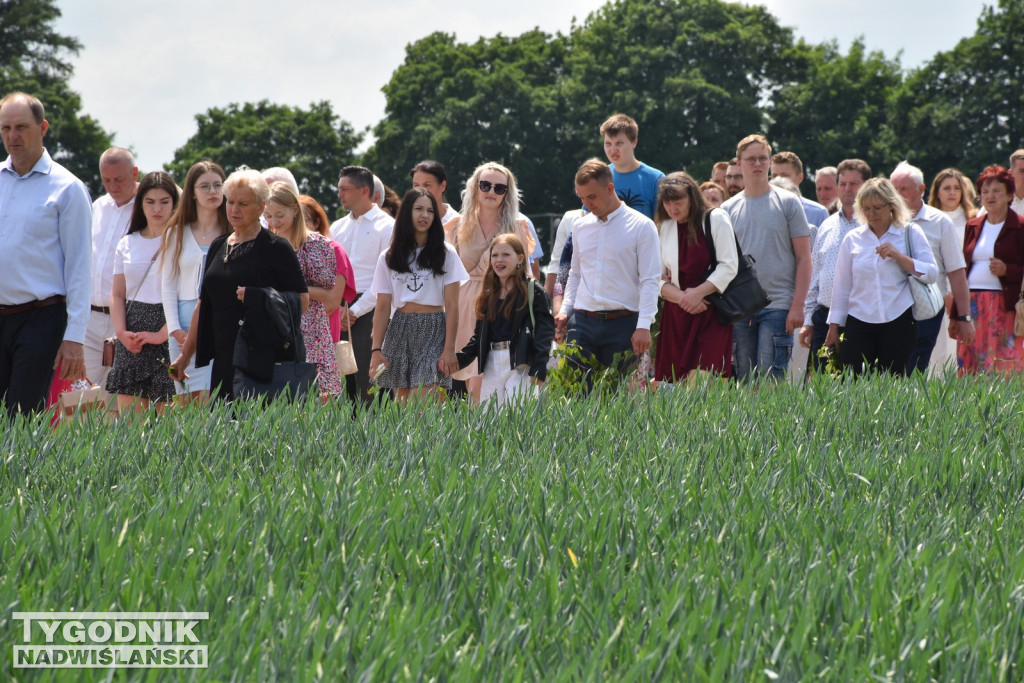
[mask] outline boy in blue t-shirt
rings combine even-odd
[[[612,167],[613,180],[617,196],[627,205],[653,219],[657,203],[658,180],[666,174],[637,160],[635,154],[638,136],[638,126],[635,120],[624,114],[615,114],[602,124],[600,131],[604,139],[604,151]]]

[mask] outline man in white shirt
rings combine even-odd
[[[107,193],[94,201],[92,207],[92,284],[90,292],[90,311],[84,346],[86,375],[91,382],[103,388],[110,368],[102,365],[103,340],[114,335],[114,329],[110,314],[110,302],[113,279],[114,254],[119,240],[127,233],[133,209],[138,183],[138,170],[133,156],[128,149],[113,147],[102,153],[99,162],[101,180]]]
[[[591,213],[576,222],[573,231],[574,246],[570,273],[561,309],[556,317],[556,326],[561,330],[568,328],[567,341],[577,343],[585,355],[592,356],[605,367],[613,364],[614,356],[630,350],[638,357],[651,347],[650,328],[656,316],[661,267],[657,230],[652,220],[625,205],[618,196],[609,165],[592,158],[581,166],[575,177],[576,194]],[[627,363],[619,366],[620,373],[633,364]]]
[[[846,235],[859,224],[854,210],[857,194],[861,187],[872,175],[871,167],[861,159],[845,159],[837,167],[839,210],[827,218],[818,229],[812,247],[812,276],[804,307],[804,320],[799,336],[801,346],[809,349],[810,364],[817,373],[825,369],[825,360],[817,357],[818,351],[823,345],[828,331],[827,319],[831,303],[833,282],[839,249]],[[845,330],[840,327],[840,335]]]
[[[903,161],[892,172],[890,180],[909,208],[912,222],[922,228],[932,249],[938,269],[938,285],[948,304],[950,295],[960,311],[970,311],[970,296],[962,241],[958,237],[952,222],[944,212],[925,203],[923,199],[926,189],[922,170]],[[939,335],[944,327],[942,323],[945,309],[929,320],[918,321],[918,340],[908,362],[908,373],[916,371],[926,372]],[[969,344],[974,338],[974,326],[969,314],[958,317],[959,337]]]
[[[340,244],[348,256],[354,272],[357,297],[350,307],[348,317],[342,312],[341,331],[351,329],[353,349],[358,367],[357,372],[346,377],[347,393],[351,399],[369,403],[370,395],[369,365],[372,348],[373,313],[377,299],[369,292],[380,255],[389,248],[394,224],[394,220],[373,203],[374,174],[368,169],[360,166],[347,166],[341,170],[338,187],[338,194],[342,207],[350,214],[332,224],[330,231],[333,239]]]
[[[825,207],[830,213],[834,213],[838,207],[832,206],[839,195],[838,178],[838,168],[830,165],[817,170],[815,174],[815,184],[816,196],[818,203]]]
[[[0,167],[0,281],[0,396],[9,415],[43,409],[55,370],[59,366],[61,379],[78,379],[85,376],[83,345],[89,312],[90,257],[90,197],[83,183],[50,157],[42,142],[49,125],[41,101],[25,93],[13,92],[0,99],[0,137],[9,156]]]
[[[754,133],[737,143],[737,154],[743,174],[744,190],[724,203],[721,208],[729,214],[743,254],[752,256],[755,260],[758,279],[771,300],[767,308],[734,325],[735,375],[741,381],[748,381],[756,375],[778,381],[783,380],[790,362],[793,344],[793,331],[801,326],[805,299],[811,276],[811,266],[808,223],[800,200],[794,195],[771,186],[768,178],[772,151],[767,139]]]

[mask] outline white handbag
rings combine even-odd
[[[356,373],[358,368],[352,344],[352,338],[351,325],[348,328],[348,340],[341,340],[335,343],[335,351],[339,372],[343,375],[350,375]],[[343,309],[342,314],[347,321],[349,311],[347,301]]]
[[[937,316],[943,310],[944,302],[940,291],[936,283],[927,284],[920,282],[914,275],[907,273],[913,298],[912,314],[914,319],[918,321],[928,320]],[[910,233],[913,223],[905,227],[905,239],[907,255],[913,259],[910,237]]]

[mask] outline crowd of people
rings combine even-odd
[[[715,164],[704,183],[683,170],[665,174],[636,159],[639,128],[631,117],[616,113],[600,127],[606,159],[583,161],[573,181],[581,207],[568,210],[558,226],[547,279],[539,283],[543,249],[531,220],[522,214],[515,173],[497,162],[484,162],[469,175],[458,211],[447,202],[448,174],[442,163],[426,159],[409,171],[411,189],[400,197],[364,166],[345,166],[339,174],[338,196],[347,215],[332,224],[317,199],[303,194],[286,168],[225,170],[212,159],[195,163],[179,184],[164,171],[140,176],[130,151],[111,147],[98,160],[105,194],[92,202],[84,185],[50,157],[42,142],[48,127],[42,102],[22,92],[0,98],[0,132],[8,157],[0,169],[0,394],[9,414],[40,410],[60,391],[78,385],[100,387],[120,411],[162,411],[170,403],[235,398],[241,382],[289,359],[314,364],[321,397],[368,403],[383,390],[402,400],[457,388],[472,403],[500,403],[534,394],[546,379],[553,343],[567,341],[579,350],[568,358],[583,372],[595,362],[627,374],[653,352],[654,366],[640,365],[653,387],[709,373],[743,382],[781,381],[789,369],[795,340],[810,350],[809,373],[823,368],[817,349],[828,346],[855,375],[872,369],[898,375],[956,368],[962,373],[1018,373],[1024,362],[1014,325],[1023,269],[1024,149],[1013,154],[1009,169],[990,165],[972,185],[956,168],[937,173],[928,196],[922,171],[903,161],[887,177],[875,177],[866,162],[852,157],[815,173],[817,203],[800,195],[804,166],[793,151],[778,152],[758,133],[738,141],[735,158]],[[770,303],[738,322],[723,320],[720,303],[750,264]],[[350,338],[356,370],[343,375],[336,349]],[[921,291],[936,298],[938,304],[919,315]],[[296,343],[268,343],[292,333]]]

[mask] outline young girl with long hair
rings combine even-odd
[[[515,177],[508,168],[493,162],[487,162],[475,169],[462,194],[462,212],[459,218],[445,225],[447,240],[454,246],[469,277],[460,290],[460,314],[455,348],[462,348],[473,335],[476,320],[474,308],[489,261],[489,246],[495,236],[508,233],[516,234],[523,244],[527,254],[532,253],[535,245],[525,220],[519,216],[519,194]],[[473,367],[455,373],[454,379],[465,381],[471,399],[475,401],[479,394],[481,378]]]
[[[415,188],[405,194],[396,219],[390,247],[379,259],[371,289],[378,299],[374,314],[370,373],[379,387],[393,389],[398,400],[427,395],[439,387],[450,388],[450,375],[458,369],[454,345],[459,322],[459,285],[469,277],[454,248],[446,242],[436,201],[427,189]],[[397,309],[389,321],[391,309]]]
[[[345,285],[337,286],[336,258],[328,240],[308,229],[299,197],[289,183],[277,182],[270,185],[270,194],[264,213],[269,229],[290,242],[296,252],[309,293],[310,303],[301,320],[303,338],[306,348],[306,361],[318,364],[320,391],[326,395],[338,395],[342,386],[326,311],[327,307],[338,308]]]
[[[117,396],[119,413],[134,405],[137,412],[148,409],[150,402],[156,402],[157,413],[162,413],[166,403],[175,396],[175,386],[166,369],[169,360],[168,333],[163,307],[160,272],[156,264],[166,226],[178,202],[178,189],[172,178],[164,172],[154,172],[146,175],[140,182],[127,234],[119,242],[115,251],[114,274],[110,308],[116,335],[114,362],[106,381],[106,391]]]
[[[223,186],[226,175],[222,167],[211,161],[202,161],[193,165],[186,175],[181,199],[166,228],[161,253],[162,302],[168,329],[168,345],[171,358],[177,358],[191,325],[192,316],[198,302],[205,261],[210,245],[215,238],[230,231],[225,208]],[[202,402],[209,396],[211,367],[197,368],[192,363],[186,370],[189,379],[175,385],[177,393]]]
[[[482,378],[479,396],[482,402],[494,397],[497,406],[529,393],[531,377],[538,383],[544,382],[555,326],[546,292],[538,282],[527,278],[527,259],[523,243],[515,234],[504,234],[496,236],[490,246],[488,267],[484,276],[482,289],[475,302],[476,324],[473,336],[457,355],[460,368],[466,367],[475,359]]]

